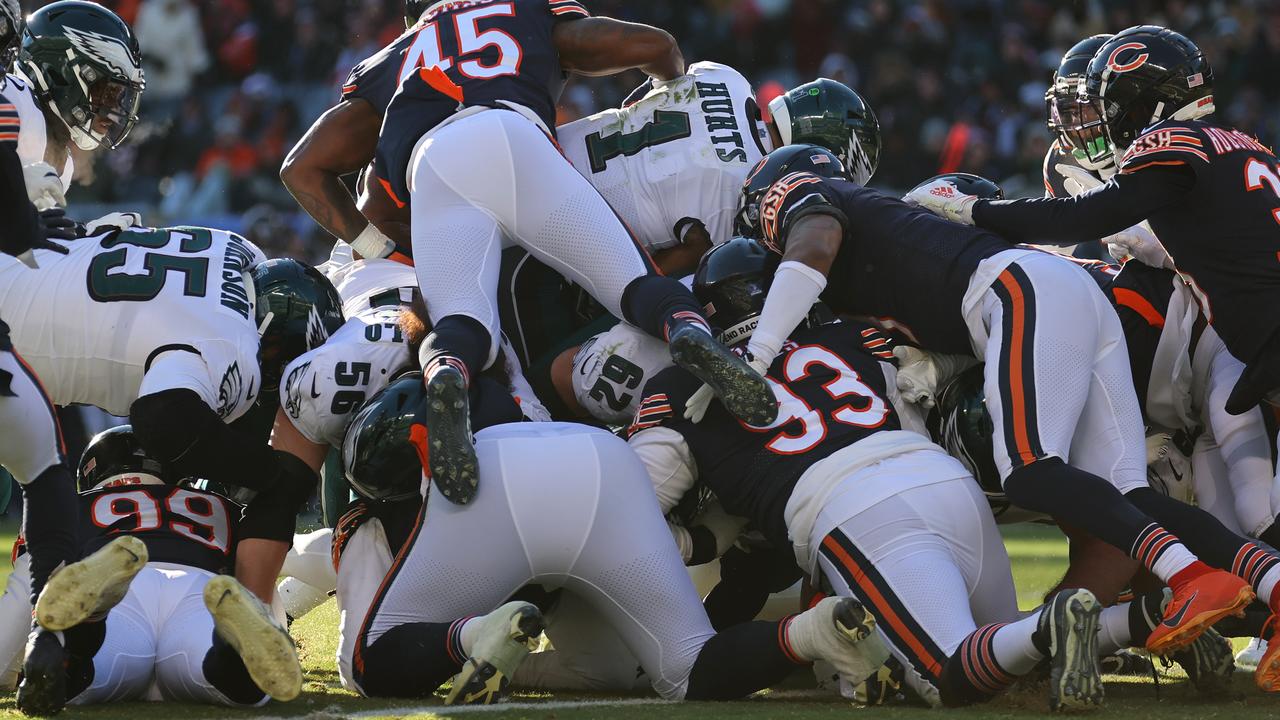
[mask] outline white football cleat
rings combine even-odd
[[[40,626],[52,631],[62,631],[93,618],[103,616],[124,598],[134,577],[141,571],[148,561],[148,551],[143,541],[135,536],[125,535],[116,538],[84,559],[66,566],[54,573],[47,582],[37,601],[35,611]]]
[[[1255,670],[1267,651],[1268,645],[1267,641],[1260,638],[1253,638],[1248,645],[1235,656],[1235,664],[1238,671],[1251,671]]]
[[[235,649],[256,685],[275,700],[288,701],[300,695],[302,684],[302,672],[293,640],[271,613],[258,599],[231,576],[219,575],[208,581],[203,592],[204,602],[214,620],[216,632]]]
[[[846,597],[827,597],[808,610],[795,616],[787,627],[787,639],[800,657],[812,660],[824,660],[832,664],[842,678],[856,684],[873,674],[889,658],[889,652],[880,635],[875,632],[876,620],[858,600]]]
[[[462,669],[452,680],[452,687],[445,700],[445,704],[489,704],[502,697],[513,673],[529,652],[536,649],[545,624],[539,609],[529,602],[509,602],[489,614],[471,621],[482,624],[477,628],[478,636]]]

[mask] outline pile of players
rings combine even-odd
[[[865,186],[882,160],[876,115],[855,91],[827,79],[805,84],[772,101],[765,123],[746,78],[714,61],[686,65],[674,39],[660,29],[592,16],[575,0],[408,1],[405,34],[353,70],[340,99],[295,146],[280,175],[304,209],[341,241],[323,267],[270,259],[236,234],[200,228],[147,228],[127,213],[80,225],[64,214],[70,148],[116,147],[129,134],[144,85],[136,40],[120,18],[93,3],[62,0],[21,20],[14,0],[0,1],[9,49],[18,60],[0,95],[0,175],[13,224],[1,242],[0,459],[24,488],[23,549],[3,602],[8,656],[21,659],[18,707],[37,716],[71,705],[144,698],[249,705],[297,697],[303,677],[286,625],[267,607],[283,567],[288,614],[295,617],[336,590],[341,619],[338,667],[344,685],[365,696],[428,697],[452,678],[445,702],[491,702],[512,687],[629,691],[643,685],[672,700],[743,698],[811,664],[844,695],[875,703],[904,690],[933,706],[978,704],[1043,668],[1053,710],[1102,703],[1102,657],[1133,663],[1132,645],[1179,662],[1200,690],[1222,692],[1235,666],[1224,634],[1260,638],[1280,605],[1271,409],[1280,385],[1280,197],[1276,157],[1245,132],[1213,124],[1213,71],[1197,46],[1175,31],[1147,25],[1084,40],[1066,55],[1045,98],[1056,141],[1045,164],[1047,199],[1005,201],[992,181],[956,174],[928,180],[901,199]],[[1020,615],[996,518],[1047,517],[1073,538],[1073,568],[1037,611]],[[554,101],[568,74],[605,74],[636,68],[651,76],[620,108],[555,128]],[[95,438],[72,477],[52,406],[90,403],[131,422]],[[296,516],[325,476],[323,494],[345,508],[336,529],[291,548]],[[1280,691],[1280,645],[1257,645],[1255,683]],[[805,579],[807,591],[781,619],[755,620],[770,596]],[[685,568],[720,559],[721,579],[703,600]],[[1080,255],[1107,249],[1124,264],[1074,259],[1022,243],[1077,245]],[[545,631],[554,649],[530,654]],[[357,198],[342,181],[359,171]]]

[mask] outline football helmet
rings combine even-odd
[[[358,411],[348,427],[341,448],[342,468],[352,489],[359,495],[369,500],[398,501],[418,495],[422,481],[422,466],[415,446],[409,437],[419,407],[426,395],[421,373],[409,372],[395,380],[374,396]]]
[[[436,0],[406,0],[405,5],[405,22],[406,28],[410,28],[417,24],[423,14]]]
[[[842,83],[824,78],[797,87],[769,102],[770,117],[784,145],[808,143],[825,147],[838,157],[848,172],[848,179],[863,185],[871,178],[877,168],[881,145],[880,127],[874,112],[860,95]]]
[[[278,388],[282,373],[287,364],[300,355],[323,344],[344,322],[340,297],[329,279],[314,268],[292,259],[273,259],[255,265],[246,275],[251,285],[250,292],[255,299],[255,317],[260,336],[259,353],[263,391],[273,392]]]
[[[975,196],[981,199],[1000,200],[1004,199],[1004,194],[1002,189],[997,183],[984,177],[968,173],[957,172],[942,174],[929,179],[919,184],[911,192],[939,180],[950,181],[963,194]]]
[[[83,452],[77,468],[77,489],[81,493],[108,487],[145,484],[156,485],[164,484],[165,471],[160,462],[148,456],[138,442],[129,424],[107,429],[93,437]]]
[[[5,73],[11,72],[21,45],[22,30],[24,26],[20,6],[17,0],[0,0],[0,62],[2,66],[0,70]]]
[[[137,112],[145,84],[138,42],[129,26],[117,15],[98,4],[81,0],[63,0],[46,6],[29,16],[23,35],[18,67],[31,82],[36,96],[51,108],[66,125],[75,144],[83,150],[92,150],[102,145],[113,149],[123,142],[137,121]]]
[[[939,391],[935,408],[929,423],[934,439],[971,472],[989,499],[1004,498],[1004,493],[994,457],[993,438],[994,427],[985,403],[984,382],[984,366],[979,364],[955,376]]]
[[[1077,141],[1081,143],[1088,161],[1097,163],[1111,154],[1118,158],[1145,129],[1163,120],[1194,120],[1214,112],[1213,72],[1208,60],[1193,42],[1181,34],[1166,28],[1148,25],[1132,27],[1113,36],[1102,45],[1089,63],[1080,91],[1080,103],[1089,107],[1080,118]]]
[[[1054,136],[1063,150],[1069,152],[1087,169],[1096,170],[1112,161],[1109,156],[1100,161],[1093,162],[1088,159],[1084,142],[1078,131],[1082,124],[1082,113],[1092,117],[1092,108],[1079,101],[1080,85],[1089,64],[1099,48],[1113,36],[1109,34],[1098,34],[1080,41],[1073,46],[1064,54],[1045,94],[1047,127]]]
[[[845,166],[837,156],[826,148],[810,144],[786,145],[770,153],[759,161],[749,174],[744,182],[738,213],[735,218],[734,233],[738,236],[759,239],[762,233],[760,223],[759,206],[771,186],[779,179],[796,172],[808,172],[826,178],[845,178]]]
[[[695,296],[703,305],[708,321],[719,330],[719,338],[725,345],[732,345],[749,338],[758,321],[778,260],[757,241],[743,237],[737,237],[714,248],[703,256],[694,274],[692,289]]]

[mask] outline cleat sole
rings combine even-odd
[[[478,487],[479,469],[470,427],[469,410],[469,392],[462,374],[454,370],[446,369],[437,372],[426,386],[425,424],[428,429],[429,467],[432,482],[448,500],[456,504],[465,505],[473,499]]]
[[[709,386],[731,414],[752,426],[765,427],[777,420],[778,406],[772,387],[744,361],[707,334],[698,330],[685,330],[670,340],[670,351],[673,361]]]
[[[83,560],[67,565],[49,579],[36,604],[36,618],[40,625],[48,630],[61,631],[75,626],[118,603],[128,591],[129,584],[148,562],[149,556],[144,542],[135,536],[125,535],[117,538]]]
[[[1074,710],[1095,708],[1102,705],[1105,696],[1097,652],[1099,622],[1101,607],[1091,592],[1077,589],[1065,598],[1055,598],[1052,608],[1050,647],[1052,651],[1050,675],[1050,710]]]
[[[292,638],[270,619],[269,612],[249,591],[229,576],[219,575],[209,580],[202,593],[205,604],[214,619],[216,632],[236,650],[256,685],[275,700],[288,701],[300,695],[302,684],[302,672]]]

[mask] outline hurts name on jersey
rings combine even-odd
[[[743,137],[737,121],[731,93],[727,84],[717,83],[697,82],[696,87],[699,98],[703,99],[701,106],[709,135],[716,148],[716,153],[720,160],[727,163],[735,162],[746,163],[748,159]],[[748,118],[754,114],[753,109],[748,109]],[[718,146],[732,144],[734,148]]]

